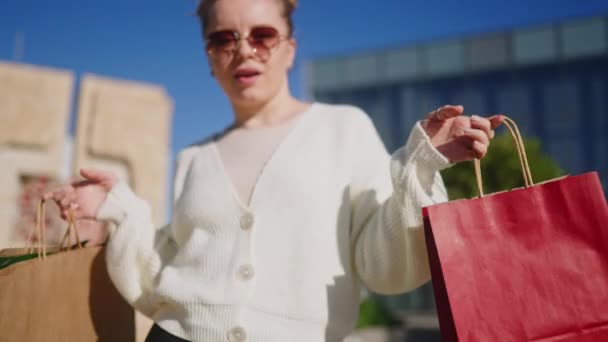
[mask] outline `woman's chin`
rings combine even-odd
[[[243,105],[247,104],[251,105],[266,102],[270,97],[259,89],[255,89],[255,87],[251,87],[249,88],[241,89],[232,93],[230,97],[232,101]]]

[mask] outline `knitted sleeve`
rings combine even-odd
[[[156,278],[164,264],[174,256],[177,248],[171,237],[171,223],[158,228],[152,223],[150,208],[147,202],[137,196],[126,183],[121,181],[114,185],[101,206],[97,214],[97,219],[112,222],[115,227],[111,232],[107,243],[106,256],[107,269],[114,284],[123,297],[136,309],[151,319],[161,303],[156,302],[151,294]],[[181,189],[181,183],[185,175],[189,153],[187,149],[178,155],[174,180],[174,199],[178,196]]]
[[[369,289],[377,293],[392,294],[407,292],[427,282],[430,278],[430,273],[424,235],[421,208],[432,204],[447,201],[447,194],[439,170],[450,166],[449,161],[434,148],[419,122],[413,128],[406,144],[391,156],[387,152],[371,120],[363,113],[357,126],[358,136],[351,188],[352,209],[351,228],[355,269],[360,278]]]

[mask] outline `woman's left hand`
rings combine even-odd
[[[482,159],[486,154],[490,141],[494,136],[494,129],[500,125],[504,119],[501,115],[496,115],[485,118],[474,115],[470,117],[462,115],[464,110],[463,106],[446,105],[439,108],[435,111],[429,113],[426,119],[422,120],[421,125],[429,137],[434,147],[441,153],[452,163],[475,159]]]

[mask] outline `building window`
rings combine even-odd
[[[604,18],[595,18],[582,21],[578,21],[564,24],[561,28],[562,34],[563,55],[566,57],[583,57],[604,54],[608,50],[607,46],[608,42],[606,24]]]
[[[591,97],[593,113],[590,115],[592,120],[590,129],[594,129],[596,139],[593,143],[595,148],[595,156],[591,158],[594,162],[592,168],[598,171],[603,182],[605,189],[607,189],[608,183],[608,88],[608,77],[594,76],[591,82]]]
[[[337,88],[340,84],[339,79],[339,68],[338,64],[336,60],[329,60],[315,63],[312,68],[312,83],[316,90],[329,90]]]
[[[421,67],[419,61],[419,54],[417,48],[413,48],[409,49],[404,49],[388,52],[384,57],[384,71],[385,79],[392,81],[406,80],[414,78],[421,74]]]
[[[424,93],[419,89],[415,87],[405,87],[400,91],[399,108],[399,114],[401,118],[401,130],[403,134],[397,138],[402,140],[404,142],[416,121],[424,118],[425,114],[429,112],[430,108],[423,108],[424,99]]]
[[[608,83],[608,77],[594,76],[590,83],[591,90],[590,93],[593,113],[590,113],[591,121],[591,125],[590,129],[594,129],[596,137],[608,136],[608,91],[607,87]],[[601,153],[608,155],[608,149],[600,149]]]
[[[556,34],[555,30],[551,27],[547,27],[545,28],[536,28],[538,29],[515,32],[513,36],[513,51],[515,63],[525,65],[552,61],[557,59]]]
[[[544,122],[547,135],[549,139],[557,138],[558,139],[567,137],[578,136],[580,131],[580,119],[582,114],[580,106],[580,96],[578,83],[573,78],[565,78],[561,79],[548,80],[544,83],[542,88],[543,96],[543,102]]]
[[[370,96],[365,104],[365,109],[371,117],[386,147],[390,152],[401,146],[400,142],[394,134],[395,116],[391,108],[391,100],[388,92],[378,92],[375,96]]]
[[[350,86],[356,86],[367,85],[377,83],[380,77],[378,68],[377,57],[374,55],[365,55],[361,56],[357,56],[348,58],[343,61],[344,69],[345,83]]]
[[[442,76],[452,74],[458,74],[465,71],[464,46],[461,41],[449,41],[434,44],[427,46],[425,50],[426,63],[428,68],[428,73],[432,76]]]
[[[475,39],[470,42],[469,57],[470,55],[470,65],[473,70],[483,70],[502,67],[503,69],[509,62],[509,54],[508,39],[506,34],[502,34],[493,36]]]
[[[580,137],[568,138],[562,138],[558,136],[553,136],[548,141],[544,142],[547,149],[552,158],[557,161],[559,166],[565,169],[569,173],[576,174],[584,172],[583,168],[584,166],[584,151],[582,147],[582,142]]]
[[[455,88],[451,96],[451,103],[464,106],[464,110],[466,115],[470,115],[475,114],[483,116],[489,114],[487,109],[484,104],[483,87],[478,87],[466,86],[468,87]]]
[[[537,115],[540,113],[533,113],[531,106],[531,94],[527,86],[523,83],[507,83],[497,86],[495,92],[496,106],[501,113],[506,115],[514,120],[522,132],[523,135],[536,135],[533,129],[532,115],[536,114]]]

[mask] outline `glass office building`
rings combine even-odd
[[[525,136],[538,136],[545,152],[552,156],[567,173],[575,174],[597,169],[606,190],[608,185],[608,14],[497,33],[453,39],[360,54],[315,60],[309,64],[307,87],[315,100],[333,103],[345,103],[360,106],[371,116],[387,147],[391,151],[403,145],[413,124],[428,112],[443,104],[463,104],[467,114],[505,113],[517,121]],[[433,328],[434,306],[430,287],[426,286],[411,295],[394,297],[388,301],[393,308],[405,314],[413,324]]]

